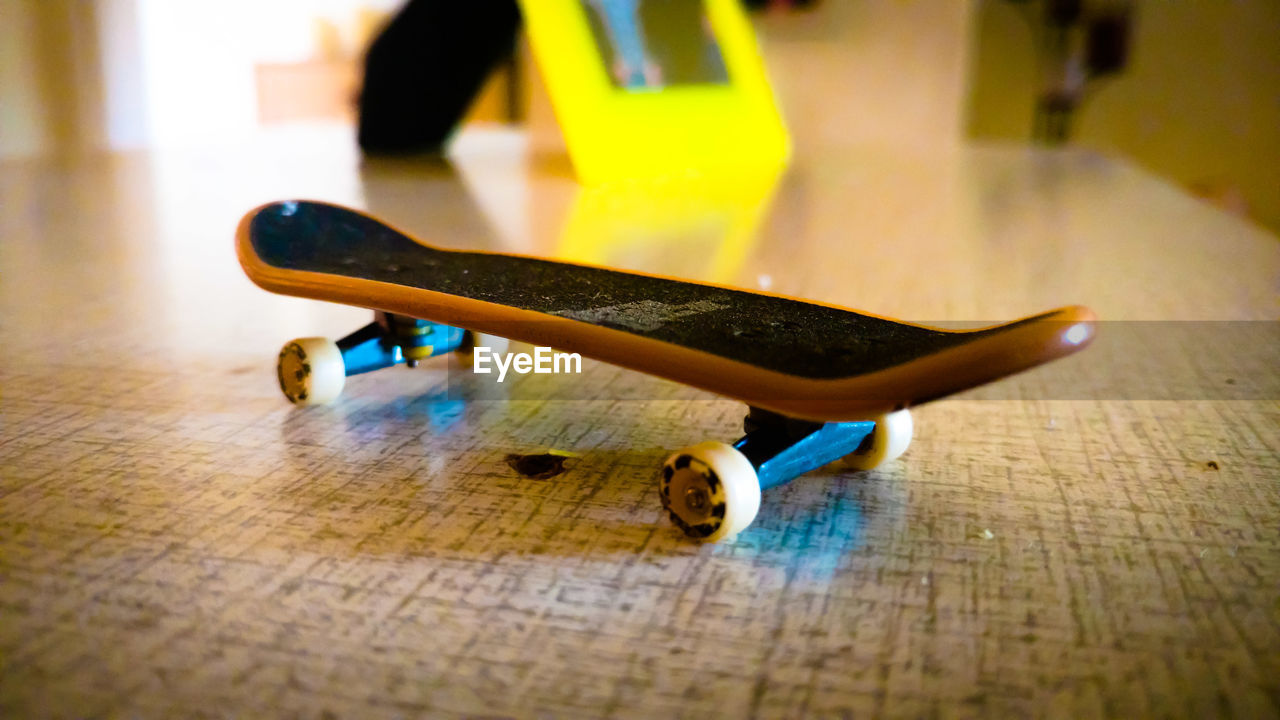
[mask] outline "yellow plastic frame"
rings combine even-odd
[[[672,85],[653,91],[630,91],[614,87],[596,44],[582,0],[520,0],[528,35],[579,180],[586,185],[602,184],[619,179],[693,174],[722,175],[744,172],[777,173],[790,156],[790,140],[776,106],[750,23],[737,0],[704,0],[708,21],[719,47],[729,80],[727,84]]]

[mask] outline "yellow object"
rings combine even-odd
[[[728,176],[744,171],[778,171],[790,155],[790,143],[770,88],[749,21],[736,0],[706,0],[693,23],[651,23],[647,38],[641,21],[640,37],[626,36],[604,18],[613,11],[650,12],[642,0],[520,0],[532,46],[579,180],[589,186],[620,179],[694,174]],[[665,36],[686,63],[701,63],[703,69],[681,77],[667,71],[666,58],[649,54]],[[646,54],[642,68],[626,61],[627,37],[635,39]],[[630,85],[625,78],[628,72],[645,77]],[[681,37],[670,40],[678,24]]]
[[[648,179],[579,188],[555,254],[559,260],[646,270],[730,285],[744,280],[738,276],[755,240],[757,227],[771,200],[778,177],[745,175],[728,181]]]

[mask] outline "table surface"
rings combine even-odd
[[[0,717],[821,716],[1276,716],[1280,709],[1280,393],[1277,389],[1280,240],[1210,207],[1127,163],[1082,152],[972,146],[935,154],[856,148],[798,161],[776,186],[742,193],[667,187],[581,192],[556,161],[526,159],[519,134],[477,131],[460,137],[453,161],[361,162],[343,129],[315,128],[190,149],[0,164],[0,694]],[[567,398],[528,378],[487,386],[443,360],[352,378],[332,407],[294,409],[278,393],[272,363],[282,341],[299,335],[342,335],[367,321],[367,311],[269,295],[246,281],[233,256],[232,229],[252,205],[289,196],[353,203],[439,244],[567,256],[772,290],[922,321],[995,321],[1072,303],[1090,304],[1104,321],[1097,345],[1055,369],[917,408],[915,443],[904,458],[869,473],[824,469],[766,493],[756,523],[732,542],[704,546],[686,540],[660,512],[655,471],[670,449],[738,432],[741,406],[633,373],[589,362]],[[516,475],[505,456],[550,449],[573,453],[563,474],[540,480]]]

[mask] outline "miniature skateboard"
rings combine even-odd
[[[323,404],[336,398],[348,376],[480,346],[500,353],[505,338],[550,347],[665,378],[746,403],[745,435],[733,444],[709,441],[672,453],[661,470],[660,496],[674,523],[691,536],[713,541],[737,534],[755,518],[761,491],[842,458],[853,468],[868,469],[904,453],[913,433],[909,407],[977,386],[1075,352],[1093,340],[1094,316],[1083,307],[1069,307],[995,326],[969,330],[948,330],[909,323],[795,298],[652,275],[516,255],[448,250],[429,246],[356,210],[318,202],[290,201],[266,204],[245,215],[237,230],[237,253],[248,278],[268,291],[373,309],[375,321],[342,339],[302,338],[285,344],[276,368],[283,393],[295,404]]]

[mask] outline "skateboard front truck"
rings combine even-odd
[[[305,405],[326,404],[337,398],[344,386],[346,377],[374,371],[403,363],[414,368],[420,360],[460,350],[467,350],[467,359],[478,344],[496,351],[505,350],[507,341],[503,338],[475,333],[447,325],[379,311],[371,323],[337,341],[322,337],[299,338],[285,344],[278,356],[277,374],[282,392],[294,404]]]
[[[762,490],[788,482],[803,474],[843,458],[847,466],[864,471],[900,456],[910,443],[913,427],[909,410],[901,410],[867,421],[821,423],[799,420],[752,407],[743,423],[746,435],[732,445],[712,440],[674,452],[663,464],[659,495],[673,522],[692,537],[712,542],[731,537],[749,526],[758,511]]]

